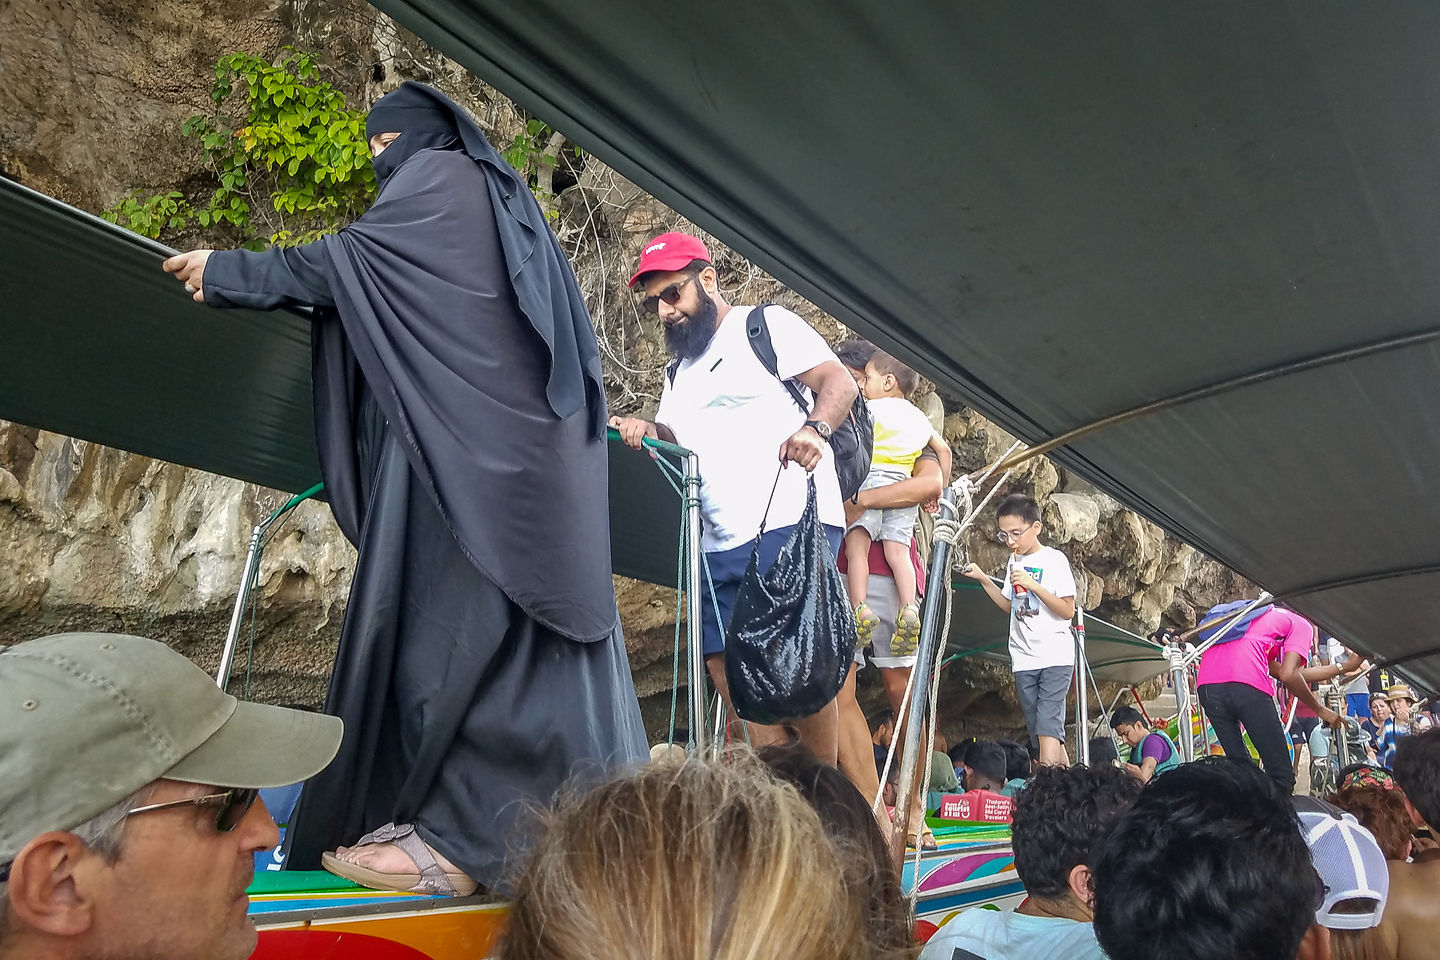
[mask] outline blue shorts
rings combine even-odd
[[[1370,703],[1370,692],[1364,692],[1350,693],[1346,695],[1348,709],[1347,713],[1351,716],[1367,718],[1371,716]]]
[[[754,545],[754,540],[724,551],[710,552],[705,554],[714,588],[714,603],[711,602],[710,591],[706,590],[702,607],[703,649],[706,655],[722,653],[724,649],[724,639],[720,622],[728,626],[738,588],[744,577]],[[774,563],[781,549],[793,534],[797,524],[766,531],[760,539],[758,568],[763,575]],[[838,557],[843,538],[843,529],[837,526],[821,525],[830,546],[832,557]],[[721,621],[716,621],[716,607],[718,603]]]

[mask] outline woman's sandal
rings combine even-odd
[[[322,864],[327,871],[371,889],[423,893],[441,896],[468,896],[476,891],[478,884],[466,874],[446,872],[439,864],[430,848],[418,835],[413,824],[398,825],[389,823],[362,837],[351,849],[382,843],[394,843],[418,867],[419,873],[397,874],[384,873],[341,859],[333,852],[322,853]]]
[[[896,619],[895,631],[890,641],[890,652],[892,656],[903,657],[912,655],[917,650],[921,627],[918,604],[911,603],[901,607]]]
[[[854,609],[858,638],[861,646],[868,645],[871,641],[874,631],[879,625],[879,619],[865,602],[861,602]]]
[[[913,834],[907,835],[907,846],[913,849],[919,849],[926,852],[938,850],[938,844],[931,830],[927,827],[917,835]]]

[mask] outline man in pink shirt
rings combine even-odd
[[[1264,770],[1287,794],[1293,793],[1296,776],[1291,764],[1286,735],[1274,701],[1277,679],[1326,724],[1338,730],[1344,718],[1318,701],[1301,673],[1316,639],[1315,627],[1300,616],[1277,606],[1254,620],[1241,638],[1212,646],[1202,655],[1198,675],[1199,697],[1227,757],[1249,757],[1241,731],[1243,725],[1258,753]]]

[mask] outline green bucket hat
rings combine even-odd
[[[71,633],[24,642],[0,651],[0,865],[9,862],[29,840],[50,830],[71,830],[159,778],[223,787],[252,788],[276,787],[303,781],[321,771],[337,753],[343,732],[343,721],[332,716],[242,701],[219,690],[214,680],[184,656],[154,640],[117,634]]]

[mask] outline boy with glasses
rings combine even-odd
[[[963,574],[979,582],[993,601],[1010,614],[1009,648],[1019,699],[1031,739],[1037,745],[1041,764],[1068,764],[1064,746],[1065,700],[1075,668],[1075,646],[1070,624],[1075,612],[1076,584],[1067,558],[1059,550],[1041,544],[1039,537],[1042,526],[1037,502],[1031,497],[1013,493],[997,506],[997,538],[1013,551],[1007,563],[1003,587],[997,587],[977,564],[969,564]]]

